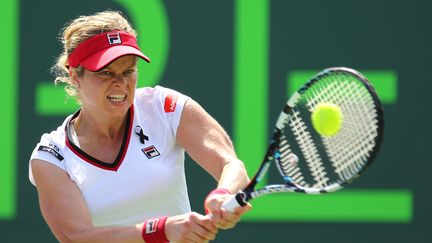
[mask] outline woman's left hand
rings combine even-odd
[[[252,209],[252,207],[249,203],[242,207],[235,208],[234,212],[230,212],[223,208],[222,209],[222,205],[231,195],[229,194],[210,194],[205,201],[205,207],[207,215],[209,216],[213,224],[220,229],[229,229],[234,227],[240,220],[242,215]]]

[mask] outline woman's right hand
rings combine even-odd
[[[165,223],[165,232],[166,236],[169,241],[177,243],[188,242],[195,242],[199,243],[204,242],[209,242],[210,240],[214,240],[218,231],[217,227],[213,225],[213,224],[208,216],[205,216],[195,212],[169,217]]]

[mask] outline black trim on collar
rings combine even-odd
[[[122,144],[120,148],[119,152],[116,158],[112,163],[108,163],[97,159],[88,154],[73,143],[71,132],[71,128],[72,122],[79,114],[81,110],[78,110],[67,122],[65,127],[66,139],[66,145],[70,148],[72,152],[85,161],[97,167],[108,170],[117,171],[123,161],[126,154],[130,139],[131,133],[131,129],[133,121],[134,110],[133,105],[129,108],[127,116],[125,132],[123,138]]]

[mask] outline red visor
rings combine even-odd
[[[136,38],[131,34],[121,31],[113,31],[96,35],[88,39],[79,45],[75,49],[71,54],[68,59],[69,66],[76,67],[79,65],[91,71],[97,71],[103,68],[116,59],[125,55],[135,55],[143,59],[148,62],[151,60],[141,52],[136,42]]]

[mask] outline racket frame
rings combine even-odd
[[[265,154],[263,161],[258,170],[246,188],[234,195],[224,203],[222,207],[229,211],[233,211],[237,207],[246,205],[250,200],[264,195],[283,192],[297,192],[309,194],[321,194],[336,191],[341,189],[359,177],[374,161],[382,143],[384,125],[383,112],[381,103],[373,87],[367,79],[367,78],[357,71],[346,67],[332,67],[324,70],[313,77],[289,98],[283,110],[280,114],[277,120],[270,144]],[[285,184],[279,184],[267,185],[259,189],[254,188],[261,180],[267,172],[272,162],[278,154],[278,146],[281,132],[286,125],[289,118],[289,114],[296,105],[303,93],[311,87],[315,83],[319,81],[323,76],[330,75],[338,72],[349,73],[357,78],[361,82],[371,95],[377,109],[377,128],[378,136],[375,137],[375,146],[365,166],[354,176],[348,180],[339,184],[335,183],[320,189],[303,187],[299,185],[294,184],[288,176],[284,177]]]

